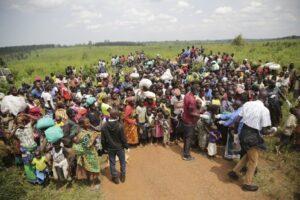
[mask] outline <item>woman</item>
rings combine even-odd
[[[125,135],[127,139],[128,144],[134,145],[139,143],[138,137],[137,124],[136,120],[134,116],[135,115],[134,106],[134,97],[129,97],[126,99],[127,103],[127,104],[124,111],[124,123]]]
[[[24,166],[25,174],[27,181],[31,182],[32,183],[36,183],[37,180],[34,169],[32,165],[33,154],[37,146],[36,141],[35,143],[34,136],[33,127],[32,125],[33,121],[29,121],[26,119],[30,118],[33,120],[32,116],[23,114],[16,117],[16,127],[14,131],[9,135],[8,134],[8,138],[12,137],[14,134],[20,143],[20,150],[22,154],[22,159]]]
[[[74,138],[74,143],[73,148],[77,157],[77,167],[76,176],[78,180],[87,179],[89,180],[93,189],[98,189],[100,184],[96,184],[99,182],[100,168],[99,158],[94,144],[95,144],[96,139],[99,135],[98,133],[90,130],[91,125],[88,119],[86,118],[85,118],[79,121],[82,128],[81,132],[75,137]]]

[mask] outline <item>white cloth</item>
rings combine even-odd
[[[216,143],[208,143],[207,151],[209,156],[213,156],[217,154],[217,148]]]
[[[271,126],[270,112],[269,112],[268,108],[265,107],[262,101],[258,100],[254,101],[249,101],[243,105],[243,106],[239,115],[240,116],[242,117],[242,122],[248,126],[252,128],[256,129],[260,131],[263,127],[266,127]]]

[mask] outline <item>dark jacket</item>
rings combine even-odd
[[[109,121],[102,127],[101,132],[101,141],[103,149],[108,151],[113,150],[120,150],[126,148],[127,150],[128,146],[127,141],[125,136],[124,133],[124,128],[122,124],[118,121]]]

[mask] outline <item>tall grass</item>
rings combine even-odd
[[[143,50],[148,56],[155,57],[158,53],[164,58],[174,59],[181,50],[189,44],[163,43],[157,43],[144,46],[81,46],[58,48],[40,49],[42,50],[33,51],[24,59],[12,59],[7,57],[3,57],[12,71],[17,72],[17,84],[24,82],[30,82],[38,75],[43,76],[48,75],[52,72],[57,73],[63,73],[66,66],[70,65],[78,67],[84,66],[89,67],[97,64],[99,58],[103,59],[109,62],[112,56],[117,55],[127,55],[131,52],[139,51]],[[241,61],[246,58],[252,61],[262,60],[263,62],[270,61],[278,62],[282,65],[287,65],[292,62],[294,62],[296,67],[300,68],[300,40],[281,40],[283,41],[252,42],[240,47],[229,44],[204,43],[203,46],[206,50],[206,54],[213,50],[214,53],[219,52],[234,53],[236,61]],[[200,46],[201,44],[195,45]]]

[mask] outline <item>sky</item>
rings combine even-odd
[[[105,40],[116,41],[154,41],[177,40],[201,40],[230,39],[239,34],[246,38],[256,39],[280,37],[292,35],[300,35],[300,0],[295,0],[0,0],[0,46],[7,46],[41,44],[77,44],[91,42],[101,42]]]

